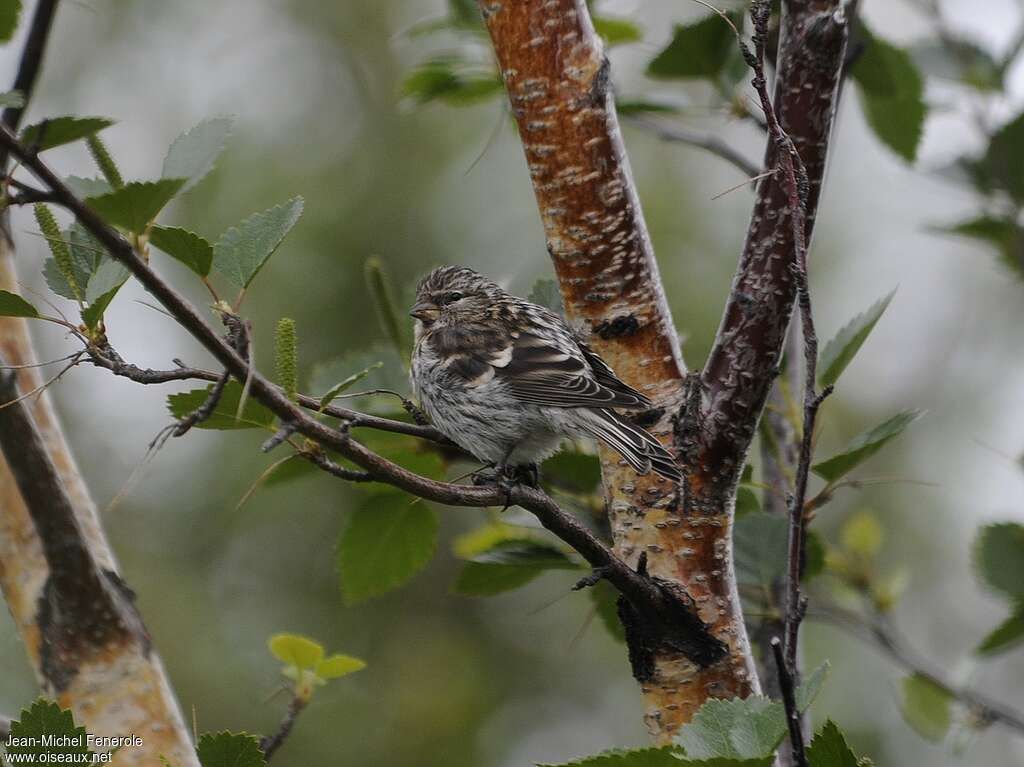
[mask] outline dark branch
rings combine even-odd
[[[37,4],[14,83],[12,89],[20,93],[22,97],[22,105],[7,107],[2,113],[2,121],[12,132],[16,132],[32,95],[41,65],[43,56],[59,0],[40,0]],[[0,147],[0,171],[6,171],[9,157],[9,149]]]
[[[382,481],[430,501],[448,505],[476,507],[505,505],[509,501],[533,513],[544,527],[578,551],[594,568],[605,567],[608,580],[618,589],[647,624],[646,630],[665,644],[680,651],[702,667],[719,660],[726,655],[726,645],[711,634],[682,589],[634,571],[573,516],[563,511],[550,497],[536,489],[520,486],[508,490],[496,487],[470,487],[432,480],[408,471],[366,448],[344,432],[322,423],[290,400],[280,389],[255,370],[192,306],[137,255],[131,244],[87,207],[38,156],[24,147],[10,131],[0,125],[0,145],[7,147],[55,196],[116,260],[123,264],[178,322],[215,357],[235,379],[249,382],[251,395],[284,422],[295,423],[297,432],[328,449],[332,449]]]
[[[623,118],[628,122],[652,132],[663,141],[681,143],[703,149],[730,163],[748,177],[755,177],[762,171],[759,167],[734,148],[717,136],[694,131],[687,128],[640,116],[631,116]]]
[[[777,670],[780,687],[784,705],[791,749],[792,763],[796,767],[808,767],[802,727],[801,715],[796,703],[794,678],[791,674],[784,657],[782,645],[780,638],[776,637],[770,642]]]
[[[792,269],[799,255],[795,242],[794,216],[800,218],[805,241],[812,231],[824,172],[837,90],[848,30],[837,0],[830,0],[827,11],[816,11],[823,3],[787,3],[789,16],[779,56],[774,100],[767,101],[774,109],[778,131],[770,130],[764,167],[781,169],[758,184],[757,197],[745,245],[717,336],[701,377],[704,403],[694,462],[698,470],[693,494],[699,506],[712,505],[715,497],[734,487],[781,360],[781,351],[797,293],[797,280]],[[787,171],[790,162],[798,176],[802,206],[793,207],[791,200],[791,180]],[[779,134],[790,139],[780,143]]]
[[[982,694],[954,684],[912,649],[897,629],[883,615],[863,616],[845,608],[834,605],[817,605],[808,612],[811,619],[829,623],[845,630],[855,637],[875,648],[909,673],[918,674],[974,711],[980,722],[999,723],[1024,735],[1024,713]]]
[[[274,754],[284,742],[291,732],[297,718],[305,706],[307,701],[296,695],[291,699],[286,713],[275,733],[262,738],[259,744],[265,759],[268,763]]]
[[[806,610],[806,603],[801,593],[800,582],[805,557],[804,504],[813,449],[814,426],[819,406],[832,390],[830,386],[819,394],[816,390],[816,370],[818,354],[818,343],[813,318],[807,272],[806,207],[809,185],[807,174],[794,143],[781,125],[768,92],[764,68],[764,60],[771,6],[769,0],[755,0],[752,6],[754,53],[743,47],[743,52],[754,71],[753,85],[758,94],[787,184],[786,189],[794,257],[790,265],[800,310],[805,372],[803,429],[793,495],[790,499],[785,621],[785,658],[788,676],[795,677],[797,673],[797,652],[799,628]]]

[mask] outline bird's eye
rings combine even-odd
[[[461,300],[463,297],[463,293],[456,291],[447,294],[445,298],[445,303],[452,303]]]

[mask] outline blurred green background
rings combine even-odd
[[[268,634],[298,631],[368,661],[368,669],[319,691],[274,765],[520,766],[645,742],[640,697],[623,652],[589,616],[590,601],[568,591],[573,573],[552,574],[516,593],[484,601],[449,593],[460,562],[450,553],[451,537],[483,520],[483,511],[442,509],[442,538],[434,562],[405,588],[355,608],[343,606],[334,562],[335,542],[358,495],[336,480],[318,477],[259,491],[240,512],[235,504],[266,464],[256,433],[193,432],[142,466],[148,442],[168,420],[163,400],[173,387],[141,387],[83,366],[53,389],[76,454],[100,508],[125,492],[104,522],[188,717],[193,708],[201,730],[271,731],[284,709],[284,698],[273,699],[279,666],[265,650]],[[408,37],[408,27],[445,12],[440,0],[176,0],[86,0],[63,3],[30,120],[57,114],[105,115],[119,120],[104,135],[128,177],[155,178],[169,141],[207,115],[236,114],[235,136],[214,174],[162,216],[212,237],[252,212],[303,194],[306,213],[245,300],[255,326],[257,363],[270,365],[274,321],[285,314],[298,322],[303,368],[382,339],[361,273],[367,255],[379,254],[400,286],[439,262],[471,265],[521,292],[550,271],[521,149],[499,100],[468,109],[404,104],[400,80],[418,60],[458,44],[454,37]],[[820,335],[827,338],[856,313],[899,285],[896,300],[823,412],[822,455],[899,409],[925,408],[928,416],[859,473],[931,483],[893,484],[840,494],[814,523],[829,537],[848,513],[871,507],[887,532],[881,567],[909,578],[896,618],[915,645],[953,678],[1024,707],[1024,652],[978,663],[969,651],[1005,614],[1005,606],[979,589],[968,553],[975,528],[984,520],[1024,519],[1024,475],[1013,459],[1024,447],[1023,285],[981,248],[928,234],[929,224],[964,218],[977,207],[969,192],[909,167],[874,140],[851,88],[844,97],[813,250],[812,280]],[[715,333],[753,201],[745,187],[714,201],[711,197],[743,180],[734,168],[697,150],[672,146],[627,125],[625,139],[687,361],[699,367]],[[899,718],[897,670],[870,649],[834,629],[808,623],[808,664],[830,658],[834,668],[813,716],[837,718],[859,750],[883,765],[1024,764],[1024,741],[999,729],[937,745],[920,740]],[[701,15],[700,7],[675,0],[607,0],[601,10],[638,21],[645,41],[612,51],[614,81],[624,94],[655,93],[688,103],[683,123],[714,131],[756,159],[764,142],[753,128],[708,109],[706,88],[644,80],[643,65],[667,41],[673,22]],[[209,360],[168,318],[135,301],[145,295],[131,284],[108,311],[109,337],[124,357],[142,366],[168,367],[173,356],[201,364]],[[1021,18],[1013,0],[945,3],[951,18],[993,51],[1007,46]],[[0,710],[14,714],[37,690],[6,611],[0,624]],[[919,166],[937,166],[977,140],[963,117],[944,111],[929,122]],[[929,33],[926,20],[908,5],[867,0],[862,9],[875,30],[901,43]],[[45,254],[26,210],[14,217],[22,280],[32,289],[46,291],[38,272]],[[85,149],[80,145],[53,153],[61,172],[93,175]],[[157,253],[155,264],[199,303],[206,299],[181,266]],[[56,331],[39,328],[39,353],[48,359],[67,353],[69,341]],[[0,56],[0,72],[11,79],[22,33]],[[1019,104],[1022,71],[1012,74]]]

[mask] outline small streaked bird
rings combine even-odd
[[[418,286],[415,304],[410,313],[416,320],[411,376],[414,391],[436,429],[483,462],[496,467],[499,478],[519,475],[520,469],[531,468],[558,450],[563,437],[594,437],[619,453],[638,474],[652,471],[676,483],[682,479],[677,462],[655,438],[620,415],[617,410],[643,410],[652,406],[646,397],[620,380],[606,363],[579,338],[559,316],[545,308],[505,292],[497,284],[467,267],[446,266],[435,269]]]

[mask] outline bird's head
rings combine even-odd
[[[453,325],[486,317],[496,301],[500,300],[505,293],[497,284],[469,268],[456,266],[443,266],[434,270],[421,281],[416,291],[416,301],[410,312],[424,327]]]

